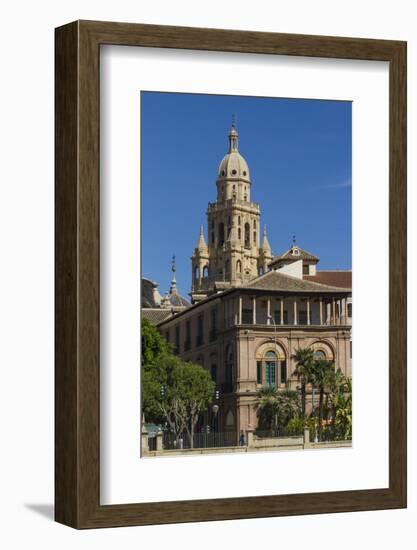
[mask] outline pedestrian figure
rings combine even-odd
[[[242,429],[240,433],[239,444],[241,446],[245,446],[246,442],[245,440],[245,436],[243,431]]]

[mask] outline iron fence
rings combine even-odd
[[[304,435],[304,431],[302,427],[300,428],[288,430],[287,428],[281,428],[266,430],[255,430],[254,435],[260,438],[266,438],[289,437],[293,437],[291,436],[298,437]]]
[[[206,433],[200,432],[194,433],[193,440],[193,445],[191,445],[191,439],[188,433],[176,434],[169,432],[164,432],[163,437],[163,448],[167,450],[177,449],[204,448],[214,448],[234,446],[237,445],[237,437],[235,432],[216,432]]]

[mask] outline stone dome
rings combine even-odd
[[[245,159],[238,151],[238,134],[236,129],[233,126],[229,134],[229,151],[222,160],[219,166],[218,175],[218,179],[242,179],[250,182],[250,175],[248,165]]]

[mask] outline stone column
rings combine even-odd
[[[254,296],[252,300],[253,302],[253,325],[256,325],[256,297]]]
[[[311,446],[310,443],[310,437],[309,428],[304,428],[304,448],[308,448]]]
[[[238,324],[241,325],[242,323],[242,296],[239,296],[238,305],[239,303],[238,316]]]
[[[162,451],[163,449],[163,433],[160,429],[157,433],[156,438],[156,450],[158,451]]]
[[[292,324],[296,325],[298,324],[297,319],[297,298],[295,298],[294,301],[294,323]]]
[[[310,299],[308,296],[307,301],[307,325],[309,325],[311,324],[310,315]]]
[[[253,448],[254,444],[254,439],[253,441],[254,433],[253,435],[254,430],[250,427],[248,427],[248,429],[246,431],[246,444],[248,448]]]
[[[319,307],[320,321],[320,325],[323,325],[323,302],[322,297],[320,297],[319,302]]]
[[[284,323],[284,301],[283,297],[281,297],[280,302],[280,324],[283,325]]]
[[[144,456],[149,454],[149,450],[148,433],[144,426],[142,426],[141,436],[141,440],[142,454]]]
[[[270,302],[270,298],[268,298],[267,301],[267,324],[270,325],[271,323],[270,319],[271,315],[271,313],[270,306],[271,306]]]
[[[332,310],[331,314],[332,318],[332,324],[335,325],[336,325],[336,319],[335,304],[335,300],[333,297],[332,302]]]

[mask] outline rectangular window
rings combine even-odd
[[[257,384],[262,384],[262,363],[261,361],[257,361]]]
[[[303,275],[308,275],[309,273],[309,265],[305,264],[303,264]]]
[[[215,364],[211,364],[210,372],[211,374],[211,378],[213,382],[217,382],[217,365]]]
[[[204,318],[203,314],[198,315],[197,324],[197,331],[196,344],[197,346],[201,346],[204,342],[203,334],[204,326]]]
[[[177,354],[180,353],[180,325],[177,325],[175,328],[175,346],[176,346],[175,350]]]
[[[285,360],[283,361],[281,361],[281,381],[280,379],[281,384],[285,384],[287,380],[287,365]]]
[[[352,316],[352,303],[348,303],[347,306],[347,315],[350,319]]]
[[[276,385],[276,365],[275,361],[266,361],[265,378],[266,376],[266,385],[269,386],[275,387]]]
[[[307,311],[300,310],[299,313],[298,320],[298,324],[302,325],[306,325],[307,323]]]
[[[253,316],[252,309],[243,309],[242,312],[242,323],[245,324],[252,324],[253,322]]]
[[[281,313],[280,309],[274,311],[274,320],[277,325],[281,324]],[[283,324],[287,325],[288,323],[288,312],[289,311],[285,310],[283,312]]]
[[[187,320],[186,323],[186,333],[184,345],[184,350],[186,351],[190,349],[191,345],[191,325],[190,320]]]

